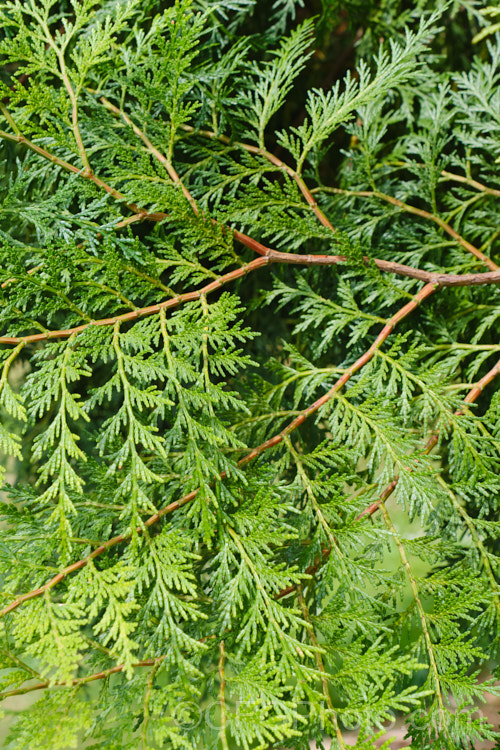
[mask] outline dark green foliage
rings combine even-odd
[[[278,749],[319,747],[373,749],[395,714],[405,723],[414,750],[472,748],[500,735],[475,709],[488,694],[499,692],[495,679],[500,630],[499,549],[500,449],[499,346],[500,46],[496,9],[479,3],[265,0],[101,0],[7,0],[0,4],[0,152],[0,439],[3,498],[0,537],[1,618],[0,673],[2,699],[38,690],[42,697],[10,720],[6,748]]]

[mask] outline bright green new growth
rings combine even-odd
[[[100,0],[8,0],[0,4],[0,148],[2,153],[0,227],[0,445],[4,491],[0,552],[1,602],[0,687],[2,699],[33,692],[38,699],[9,721],[8,750],[69,748],[308,749],[312,742],[372,750],[395,714],[402,717],[414,750],[470,748],[500,735],[477,709],[489,694],[499,695],[494,671],[499,645],[500,342],[499,176],[500,45],[492,7],[420,2],[404,13],[397,0],[356,3],[244,0]],[[349,41],[340,67],[330,76],[342,34]]]

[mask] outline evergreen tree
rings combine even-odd
[[[2,452],[0,667],[2,699],[34,692],[38,699],[17,714],[4,745],[8,750],[74,748],[254,749],[319,747],[373,749],[395,713],[403,715],[414,750],[470,748],[500,735],[477,710],[488,694],[500,694],[494,675],[499,646],[500,362],[500,41],[496,9],[475,2],[338,0],[4,0],[0,6],[0,151],[0,448]]]

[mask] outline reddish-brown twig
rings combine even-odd
[[[186,132],[206,138],[217,141],[262,157],[278,168],[283,171],[296,182],[302,194],[322,225],[334,232],[336,231],[330,221],[319,207],[314,197],[302,177],[289,165],[265,149],[249,144],[237,141],[233,141],[228,137],[222,134],[218,135],[215,132],[207,130],[197,130],[191,126],[185,125],[181,128]]]
[[[115,189],[101,179],[89,169],[81,169],[49,152],[24,136],[23,134],[13,134],[0,130],[0,138],[14,142],[23,145],[34,152],[65,170],[71,172],[91,181],[98,187],[117,200],[124,203],[135,214],[140,214],[143,218],[155,221],[162,221],[166,216],[166,214],[155,212],[149,212],[140,208],[134,203],[128,203],[125,195]]]
[[[322,187],[314,189],[312,192],[325,192],[339,194],[350,195],[356,197],[367,197],[376,198],[384,201],[396,206],[402,210],[433,222],[441,228],[465,249],[470,253],[480,260],[493,271],[499,270],[499,266],[481,251],[464,238],[446,222],[438,216],[427,211],[413,206],[386,194],[375,190],[371,191],[366,191],[346,190],[338,188]]]
[[[194,301],[211,292],[221,288],[230,281],[237,279],[256,269],[266,265],[271,261],[268,256],[258,258],[248,264],[220,277],[199,290],[177,295],[162,302],[116,316],[98,320],[68,329],[58,330],[18,337],[0,337],[0,344],[16,344],[21,342],[30,343],[43,340],[65,338],[81,332],[90,326],[102,327],[135,319],[160,312],[160,310],[174,308],[184,302]]]
[[[79,678],[75,678],[68,683],[64,682],[59,682],[51,683],[47,681],[1,693],[0,700],[4,700],[10,697],[27,694],[27,693],[52,687],[57,687],[80,686],[97,680],[104,679],[114,674],[122,672],[128,668],[123,664],[108,669]],[[148,659],[132,664],[132,668],[154,667],[161,663],[166,657],[163,655],[154,659]]]
[[[500,197],[500,190],[487,186],[474,179],[444,170],[442,170],[440,174],[448,180],[458,182],[469,185],[480,192],[483,192],[496,197]]]
[[[434,284],[426,284],[415,297],[395,314],[384,327],[368,350],[351,365],[336,382],[331,389],[309,406],[286,427],[281,432],[254,449],[246,456],[240,460],[240,464],[245,464],[252,460],[265,450],[283,441],[285,437],[300,426],[310,416],[316,412],[332,398],[347,382],[353,375],[372,359],[378,349],[394,329],[396,324],[417,308],[420,303],[432,294],[438,287]]]
[[[85,323],[68,329],[53,330],[24,336],[10,337],[6,336],[0,337],[0,344],[13,345],[23,342],[27,344],[39,341],[66,338],[83,331],[90,326],[99,327],[113,325],[118,322],[124,322],[157,313],[162,309],[174,308],[183,303],[196,300],[265,265],[277,263],[310,266],[316,265],[331,266],[349,262],[347,256],[303,255],[281,252],[260,246],[267,252],[253,261],[222,276],[198,290],[177,295],[159,303],[118,315]],[[444,274],[423,271],[390,261],[374,260],[373,262],[383,271],[421,280],[435,287],[484,285],[500,283],[500,271],[464,275]],[[365,261],[368,265],[371,261],[366,257]]]
[[[211,139],[216,139],[222,142],[261,156],[280,169],[286,172],[297,184],[307,202],[311,207],[322,225],[334,231],[334,227],[317,204],[312,191],[308,188],[300,174],[291,167],[268,151],[250,144],[235,142],[231,145],[231,140],[226,136],[217,134],[212,131],[203,130],[197,131],[190,126],[183,126],[186,132],[195,133]],[[329,192],[348,193],[352,195],[363,197],[376,197],[392,204],[408,212],[434,222],[439,226],[469,252],[481,261],[493,271],[499,270],[498,266],[479,249],[466,240],[447,223],[438,216],[427,211],[414,207],[388,195],[377,191],[345,191],[333,188],[326,188]],[[189,191],[184,185],[170,161],[154,146],[148,137],[131,119],[125,112],[108,101],[105,97],[101,97],[100,101],[110,111],[124,121],[143,142],[148,150],[158,161],[164,165],[169,175],[175,184],[181,187],[183,193],[197,215],[199,212],[195,200]],[[248,236],[234,232],[235,237],[246,243]],[[257,252],[263,254],[261,250],[255,248]],[[315,190],[324,190],[322,187]]]
[[[319,207],[314,197],[314,193],[326,190],[323,188],[309,189],[302,178],[294,169],[271,153],[254,145],[232,140],[228,137],[208,130],[197,130],[191,126],[184,125],[182,129],[187,132],[224,143],[262,157],[289,175],[297,184],[306,200],[322,224],[334,231],[334,227]],[[484,263],[492,270],[497,270],[498,266],[480,250],[466,240],[447,223],[439,217],[427,211],[414,207],[388,195],[375,191],[345,191],[328,188],[328,192],[348,193],[361,197],[377,197],[399,207],[405,211],[429,220],[437,224],[467,250]],[[483,192],[494,195],[500,195],[500,191],[489,188],[473,180],[443,171],[441,174],[447,178],[466,183]],[[115,107],[113,111],[120,112]]]
[[[473,403],[479,396],[487,385],[492,382],[494,378],[500,374],[500,359],[474,386],[465,397],[464,402],[469,403]],[[399,478],[395,477],[376,500],[369,505],[357,516],[356,520],[358,521],[367,516],[372,516],[394,492],[398,484]],[[310,576],[314,576],[327,560],[331,552],[330,547],[325,547],[314,563],[306,569],[305,573]],[[423,451],[424,456],[429,454],[438,442],[440,432],[436,431],[427,442]],[[275,598],[280,599],[296,591],[298,585],[291,585],[278,593]],[[464,410],[458,410],[455,415],[462,415]]]
[[[470,177],[445,170],[440,171],[442,178],[446,178],[442,181],[453,181],[468,185],[476,190],[496,197],[500,197],[500,190],[493,188],[478,181]],[[423,163],[399,161],[389,161],[384,163],[389,166],[399,166],[405,168],[413,168],[417,166],[424,169],[427,166]]]

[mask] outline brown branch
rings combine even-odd
[[[323,191],[343,193],[347,193],[361,197],[377,197],[399,207],[407,212],[432,221],[437,224],[467,250],[484,263],[492,270],[496,270],[500,267],[473,245],[466,240],[441,218],[427,211],[414,207],[388,195],[375,191],[345,191],[333,188],[316,188],[310,191],[303,179],[294,169],[271,153],[254,145],[232,140],[228,137],[209,130],[197,130],[191,126],[185,125],[181,128],[187,132],[224,143],[260,156],[287,173],[298,185],[307,202],[311,207],[323,226],[335,231],[334,227],[316,203],[313,193]],[[485,193],[500,196],[500,190],[489,188],[474,180],[447,172],[442,170],[441,174],[447,178],[466,183]],[[120,112],[115,107],[112,111]]]
[[[45,681],[33,685],[15,689],[11,691],[6,691],[0,694],[0,701],[4,700],[10,697],[21,695],[31,692],[48,688],[57,687],[71,687],[80,685],[106,678],[110,675],[120,673],[126,669],[126,665],[122,664],[108,669],[79,678],[75,678],[69,682],[53,682]],[[154,659],[146,659],[135,663],[130,666],[133,668],[153,667],[156,668],[165,660],[166,655],[162,655]],[[199,639],[199,643],[204,643],[209,640],[216,638],[216,635],[209,635]],[[40,676],[36,672],[26,665],[22,664],[24,669],[33,671],[34,676]],[[92,644],[97,647],[102,648],[101,644]]]
[[[500,373],[500,359],[473,387],[464,399],[464,403],[470,404],[476,401],[486,386],[494,380]],[[362,511],[357,518],[357,521],[367,515],[372,515],[380,506],[384,502],[389,498],[396,488],[399,479],[397,476],[384,490],[379,499]],[[428,455],[436,445],[439,439],[439,431],[436,431],[428,440],[423,451],[423,455]],[[456,417],[464,414],[463,408],[455,412]]]
[[[282,431],[255,448],[237,462],[239,466],[243,466],[255,459],[266,450],[280,443],[293,431],[305,422],[308,417],[315,413],[335,395],[355,373],[371,360],[377,350],[390,334],[399,321],[404,318],[417,308],[419,304],[434,292],[437,286],[433,284],[428,284],[422,288],[417,295],[394,315],[384,327],[369,349],[345,371],[328,392],[305,409],[286,426]],[[80,560],[65,568],[42,586],[18,597],[0,611],[0,618],[13,611],[23,603],[39,596],[54,587],[69,575],[85,567],[88,563],[116,545],[126,541],[131,538],[132,532],[116,535],[98,547],[87,557]],[[145,529],[157,523],[161,518],[188,503],[199,494],[199,487],[175,501],[148,518],[143,525],[136,529],[136,534],[142,534]],[[227,474],[224,472],[219,475],[220,480],[226,479]],[[264,257],[251,262],[255,264],[260,261],[263,266]],[[135,317],[132,313],[126,315]]]
[[[0,129],[0,138],[14,142],[25,146],[34,152],[65,170],[91,181],[98,187],[114,198],[123,203],[135,214],[139,214],[143,219],[147,219],[153,221],[161,221],[166,218],[166,214],[158,212],[153,212],[149,213],[144,209],[139,208],[135,203],[128,203],[125,195],[109,185],[96,175],[89,169],[81,169],[49,152],[21,134],[12,134]]]
[[[493,271],[499,270],[499,266],[487,256],[479,249],[466,240],[447,223],[438,216],[422,209],[420,209],[379,191],[354,191],[337,188],[324,187],[314,188],[312,192],[324,192],[338,194],[351,195],[357,197],[368,197],[377,198],[396,206],[406,212],[434,222],[465,249],[481,261]]]
[[[500,197],[500,190],[488,186],[472,178],[445,170],[440,171],[440,175],[446,179],[442,181],[453,181],[468,185],[479,191],[496,197]],[[404,161],[398,161],[392,162],[388,161],[383,164],[390,166],[400,166],[406,168],[410,168],[415,166],[426,167],[426,165],[422,163],[418,164]]]
[[[470,186],[479,191],[493,196],[500,197],[500,190],[487,186],[471,178],[454,173],[449,172],[443,169],[440,174],[448,180],[459,182]]]
[[[96,320],[67,329],[53,330],[37,334],[15,337],[0,337],[0,344],[13,345],[23,342],[27,344],[39,341],[64,338],[81,332],[90,326],[106,326],[135,319],[157,313],[162,309],[174,308],[182,303],[196,300],[205,295],[221,288],[226,284],[239,278],[265,265],[276,263],[311,266],[317,265],[328,266],[349,263],[347,256],[313,255],[303,255],[282,252],[266,248],[250,238],[245,238],[266,251],[262,256],[239,268],[227,273],[198,290],[177,295],[162,302],[112,317]],[[434,287],[450,287],[495,284],[500,284],[500,271],[461,275],[436,273],[424,271],[390,261],[364,258],[366,265],[372,262],[382,271],[420,280],[425,281]],[[235,237],[247,237],[238,232],[234,232]]]
[[[498,270],[499,266],[481,251],[465,239],[448,224],[438,216],[429,212],[412,206],[393,197],[377,191],[375,196],[398,207],[407,212],[427,219],[435,223],[461,245],[461,246],[480,260],[493,271]]]
[[[268,448],[278,444],[283,441],[285,437],[305,422],[307,418],[317,411],[332,398],[337,391],[341,389],[352,376],[373,358],[377,350],[388,337],[393,330],[397,323],[417,308],[419,304],[433,293],[438,287],[434,284],[426,284],[415,297],[395,314],[384,327],[368,350],[353,363],[336,382],[330,390],[308,407],[278,434],[251,451],[247,456],[240,460],[239,464],[244,465],[255,458]]]
[[[173,308],[184,302],[193,301],[199,299],[204,295],[221,288],[224,284],[241,277],[254,270],[270,263],[270,258],[266,256],[258,258],[246,265],[222,276],[198,290],[178,295],[162,302],[113,317],[93,321],[71,328],[18,337],[0,337],[0,344],[16,344],[21,342],[30,343],[43,340],[65,338],[81,332],[90,326],[102,327],[124,322],[157,313],[164,309]]]
[[[253,154],[261,156],[284,172],[295,181],[304,197],[322,225],[334,232],[336,231],[330,221],[319,207],[312,193],[307,186],[302,177],[289,165],[265,149],[246,143],[237,141],[233,141],[228,137],[224,135],[218,135],[214,131],[204,130],[199,130],[187,125],[182,125],[182,129],[186,132],[223,143],[246,151]]]
[[[476,401],[486,386],[492,382],[500,373],[500,359],[472,388],[464,399],[464,403],[470,404]],[[427,443],[424,450],[424,454],[428,454],[433,449],[437,443],[439,438],[439,432],[435,432],[431,437]],[[459,416],[464,413],[463,408],[454,413]]]
[[[23,695],[27,693],[51,687],[59,687],[80,686],[97,680],[104,679],[113,674],[120,673],[126,669],[126,665],[122,664],[84,677],[74,679],[69,682],[55,682],[45,681],[32,685],[0,693],[0,701],[13,696]],[[132,668],[149,667],[156,667],[167,657],[163,655],[154,659],[148,659],[132,664]]]
[[[103,96],[99,99],[106,109],[116,115],[122,118],[124,121],[143,142],[146,146],[148,151],[165,167],[167,172],[175,185],[181,188],[184,196],[191,206],[195,215],[199,216],[199,210],[195,200],[189,191],[182,182],[178,174],[171,163],[152,143],[147,136],[128,116],[125,112],[114,105]]]

